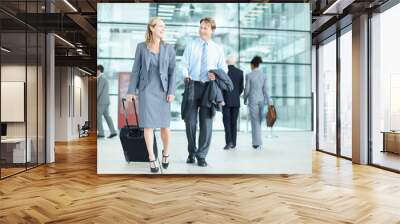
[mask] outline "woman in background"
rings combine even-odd
[[[262,72],[259,68],[259,66],[262,62],[262,58],[260,56],[256,56],[251,60],[250,65],[252,71],[246,75],[246,81],[244,93],[244,104],[248,105],[251,122],[252,136],[252,144],[254,149],[261,149],[262,142],[261,133],[261,128],[262,120],[264,116],[264,108],[266,104],[273,104],[267,92],[267,77]]]
[[[169,129],[170,125],[171,107],[174,97],[176,88],[175,79],[175,50],[173,45],[166,44],[163,40],[165,29],[165,24],[161,18],[154,17],[149,20],[145,37],[145,41],[137,44],[131,80],[128,91],[128,99],[136,98],[139,102],[139,126],[144,129],[144,136],[149,156],[150,166],[150,171],[154,173],[158,173],[159,169],[156,163],[153,147],[154,137],[153,132],[154,128],[160,128],[163,145],[162,158],[162,166],[166,169],[169,164],[168,160],[169,152],[170,133]]]

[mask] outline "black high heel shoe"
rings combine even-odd
[[[149,161],[150,165],[150,171],[153,173],[158,173],[159,169],[159,167],[157,167],[155,161],[157,160],[151,160]],[[154,167],[151,166],[152,162],[154,165]]]
[[[163,156],[162,161],[162,167],[165,169],[167,169],[169,165],[169,161],[165,163],[164,160],[165,162],[169,156],[170,155],[164,155],[164,150],[162,150],[162,158]],[[164,159],[165,157],[165,160]]]

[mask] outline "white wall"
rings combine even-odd
[[[2,65],[1,70],[1,81],[11,81],[26,82],[25,77],[26,79],[26,70],[30,76],[30,74],[36,74],[36,67],[27,65],[29,66],[14,64],[9,64],[5,65]],[[7,133],[8,137],[25,137],[25,130],[26,122],[7,122]],[[36,87],[32,88],[27,88],[27,106],[30,106],[36,108],[37,104],[36,100]],[[32,127],[36,131],[36,123],[37,117],[36,113],[29,113],[29,112],[34,111],[29,107],[27,116],[29,122],[34,121],[35,124],[29,123],[28,128],[28,138],[30,133],[29,131]],[[30,86],[36,86],[36,80],[28,80]],[[7,110],[7,108],[1,108],[1,110]],[[32,101],[34,103],[32,106]],[[34,109],[35,112],[37,111]]]
[[[88,120],[88,78],[84,76],[84,74],[75,68],[69,67],[56,67],[55,98],[55,141],[67,141],[79,138],[78,128],[78,124],[83,125],[84,122]]]
[[[25,134],[29,140],[31,149],[32,161],[35,162],[37,158],[39,163],[44,163],[45,156],[45,138],[44,140],[45,132],[45,119],[44,114],[45,106],[44,74],[41,66],[36,66],[21,64],[3,64],[1,67],[1,82],[24,82],[26,85],[26,105],[22,106],[22,113],[26,113],[26,120],[21,122],[7,122],[7,137],[12,138],[24,138]],[[1,107],[2,112],[13,113],[11,107]],[[24,94],[24,90],[22,90],[21,94]],[[2,98],[8,96],[2,95]]]
[[[13,81],[26,82],[25,78],[26,74],[26,68],[24,63],[24,65],[14,64],[9,64],[5,65],[1,65],[1,81]],[[16,138],[23,138],[25,137],[26,129],[26,123],[24,122],[7,122],[7,137],[11,138],[15,137]],[[1,110],[7,110],[7,108],[1,108]],[[32,69],[28,66],[28,70]]]
[[[67,117],[69,116],[68,111],[68,98],[69,100],[68,91],[68,87],[69,83],[68,78],[68,67],[56,67],[55,70],[55,141],[64,141],[68,139],[68,128],[67,121],[68,121]]]
[[[14,65],[2,65],[1,68],[1,81],[16,81],[25,82],[26,70],[24,69],[26,69],[25,65],[20,65],[16,64]],[[25,137],[25,123],[23,122],[9,122],[11,123],[7,123],[7,136],[10,137]],[[7,110],[7,108],[1,108],[1,110]],[[28,66],[28,70],[30,69]]]
[[[72,116],[71,123],[72,129],[72,136],[77,137],[78,137],[78,131],[77,126],[78,124],[83,125],[85,121],[88,121],[88,79],[89,78],[79,75],[83,73],[80,73],[77,76],[75,72],[74,78],[74,84],[73,82],[74,88],[74,96],[70,99],[74,99],[74,102],[70,104],[75,106],[71,108]],[[76,72],[77,70],[74,71]]]

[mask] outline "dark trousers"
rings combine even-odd
[[[194,81],[194,100],[191,104],[187,106],[187,114],[185,119],[187,142],[188,140],[188,150],[189,156],[194,156],[198,158],[205,158],[207,155],[211,141],[212,131],[212,127],[213,119],[210,115],[209,108],[201,106],[201,99],[206,88],[208,84],[207,82],[205,83]],[[199,125],[200,130],[198,142],[198,149],[196,146],[196,140],[197,118],[199,115]]]
[[[239,107],[230,107],[224,106],[223,109],[223,121],[225,132],[225,137],[226,143],[227,145],[231,143],[235,146],[236,146],[237,132],[237,122],[239,111]]]

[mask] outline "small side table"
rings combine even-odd
[[[393,153],[400,154],[400,131],[384,131],[380,133],[383,133],[383,148],[382,152],[389,152]]]

